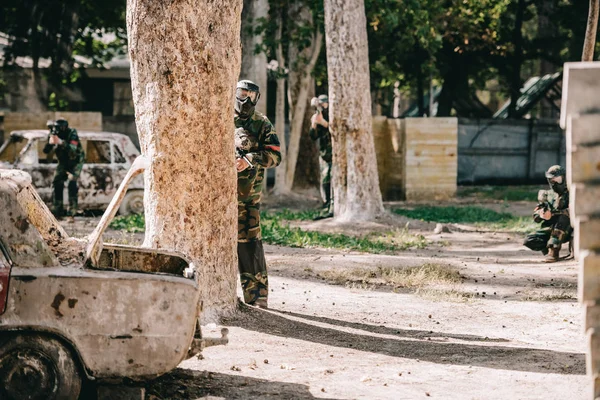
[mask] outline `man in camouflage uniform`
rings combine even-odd
[[[533,218],[536,223],[542,223],[541,228],[535,232],[527,236],[524,242],[525,246],[535,251],[541,251],[546,257],[545,262],[555,262],[559,260],[559,254],[562,244],[571,241],[572,229],[569,214],[569,192],[566,183],[566,170],[557,164],[548,169],[545,175],[548,180],[551,190],[545,191],[540,191],[538,198],[539,203],[534,211]]]
[[[331,136],[329,131],[328,114],[328,95],[320,95],[316,100],[317,113],[314,114],[311,119],[311,127],[309,133],[312,140],[319,140],[320,153],[321,185],[322,194],[324,198],[323,208],[321,212],[314,220],[333,217],[333,201],[331,189],[332,150]]]
[[[248,304],[266,308],[268,295],[268,280],[266,264],[261,238],[260,217],[260,203],[265,173],[265,168],[272,168],[277,166],[281,163],[280,143],[272,125],[266,116],[254,109],[260,97],[259,87],[251,81],[243,80],[237,83],[235,107],[235,124],[236,166],[238,174],[238,264],[244,297],[244,301]]]
[[[68,180],[68,188],[69,206],[67,214],[71,219],[76,214],[78,207],[78,181],[83,165],[85,157],[83,149],[76,130],[69,127],[67,121],[61,118],[57,120],[51,130],[48,141],[43,150],[47,154],[55,152],[58,162],[55,174],[53,180],[53,213],[58,217],[62,217],[65,213],[63,203],[64,182]]]

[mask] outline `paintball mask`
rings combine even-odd
[[[243,80],[238,82],[236,89],[236,98],[234,107],[235,111],[239,118],[244,119],[248,119],[254,113],[255,107],[260,97],[259,86],[248,80]]]
[[[545,175],[552,190],[557,193],[560,194],[564,193],[567,189],[566,178],[565,180],[566,170],[559,165],[554,165],[548,169]]]
[[[56,133],[60,139],[65,140],[67,135],[68,129],[68,124],[67,120],[61,118],[61,119],[56,120],[55,125],[55,129]]]

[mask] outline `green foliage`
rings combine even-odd
[[[143,233],[145,230],[145,219],[143,214],[131,214],[133,215],[122,216],[118,216],[114,218],[109,227],[116,230],[122,230],[131,233]]]
[[[460,188],[458,195],[464,198],[466,197],[480,199],[500,200],[509,201],[537,201],[537,193],[540,188],[539,186],[470,186]]]
[[[320,247],[351,250],[373,253],[378,253],[398,251],[410,248],[423,248],[427,246],[427,240],[421,235],[412,235],[407,232],[399,232],[399,235],[390,234],[382,236],[374,234],[363,236],[350,236],[342,234],[303,230],[295,227],[290,227],[286,221],[293,220],[312,219],[316,213],[308,212],[293,213],[288,211],[278,213],[264,213],[261,217],[261,229],[263,239],[266,243],[294,247]],[[397,240],[389,239],[395,236]]]
[[[509,213],[500,213],[493,210],[481,207],[471,206],[460,207],[456,206],[437,207],[433,206],[421,206],[411,209],[393,209],[394,213],[405,216],[409,218],[421,220],[429,222],[473,224],[479,227],[493,230],[519,232],[527,232],[536,229],[537,225],[533,222],[531,218],[516,217]]]
[[[67,92],[79,77],[73,56],[78,55],[91,58],[94,65],[99,66],[116,54],[123,51],[126,39],[125,24],[126,1],[120,0],[85,0],[73,1],[51,0],[4,0],[0,8],[0,21],[1,31],[10,37],[10,43],[5,49],[4,60],[5,66],[13,66],[18,57],[31,57],[33,64],[33,71],[37,74],[43,74],[48,81],[53,98],[48,100],[52,108],[61,109],[68,106],[62,99],[62,92]],[[108,43],[104,43],[100,40],[104,34],[113,34],[117,38]],[[49,68],[40,68],[40,59],[50,59]]]

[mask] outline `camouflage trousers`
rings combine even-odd
[[[558,215],[550,220],[542,222],[541,228],[527,236],[523,244],[532,250],[536,251],[540,251],[544,254],[547,254],[549,248],[559,248],[563,242],[565,243],[571,240],[572,233],[572,229],[569,216],[565,215]]]
[[[238,201],[238,265],[244,298],[244,302],[248,304],[254,304],[261,301],[265,306],[268,296],[268,280],[265,256],[261,239],[260,218],[260,198],[244,202]]]
[[[61,163],[58,163],[53,180],[53,213],[58,217],[65,215],[64,206],[64,201],[63,194],[65,181],[68,181],[68,197],[69,205],[67,215],[73,216],[77,213],[78,205],[78,180],[84,163],[79,163],[73,166],[68,166]]]
[[[331,189],[331,181],[332,161],[326,161],[322,158],[319,158],[320,172],[321,194],[324,201],[323,208],[323,212],[329,213],[333,211],[333,197]]]

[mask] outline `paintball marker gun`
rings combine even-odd
[[[549,202],[549,194],[547,190],[539,190],[538,195],[538,204],[533,212],[538,215],[540,218],[545,219],[544,215],[547,211],[551,211],[553,209],[552,208]]]
[[[48,120],[46,124],[50,135],[57,135],[56,126],[55,121],[52,120]]]
[[[236,148],[236,158],[244,160],[248,165],[248,166],[249,169],[253,169],[255,167],[253,165],[247,157],[245,152],[241,150]]]

